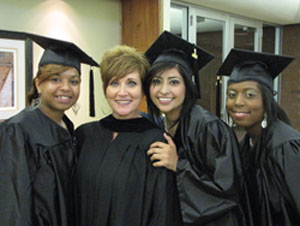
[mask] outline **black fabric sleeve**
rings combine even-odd
[[[238,144],[236,138],[231,130],[221,122],[214,121],[201,128],[200,126],[194,125],[195,127],[189,130],[194,134],[187,134],[188,140],[192,142],[186,147],[189,148],[185,157],[179,159],[177,167],[177,181],[183,220],[186,225],[208,225],[237,226],[244,225],[243,213],[241,209],[239,196],[241,184],[242,171],[238,154],[239,150]]]
[[[182,220],[180,211],[180,207],[176,183],[176,177],[175,173],[163,167],[153,167],[151,162],[149,159],[148,170],[146,190],[145,194],[148,194],[148,197],[153,197],[145,202],[144,211],[151,214],[150,216],[144,217],[142,225],[153,226],[182,226]],[[166,142],[163,137],[161,132],[158,137],[157,135],[155,139],[154,137],[152,142],[158,141]],[[148,210],[151,209],[151,211]],[[147,220],[147,222],[144,221]]]
[[[26,139],[21,129],[18,126],[10,125],[1,129],[0,134],[0,219],[1,225],[10,226],[31,226],[34,224],[31,220],[32,205],[30,176],[27,163],[26,152]]]
[[[276,185],[283,197],[285,201],[281,202],[282,208],[284,211],[285,218],[289,220],[293,224],[300,224],[300,180],[298,179],[300,174],[300,140],[291,140],[293,141],[286,142],[272,150],[272,157],[273,161],[272,165],[273,169],[270,172],[275,179]]]
[[[148,181],[146,189],[146,193],[149,194],[151,191],[153,199],[146,202],[145,210],[151,209],[151,216],[147,217],[148,221],[143,223],[142,225],[153,226],[162,226],[160,225],[169,226],[178,226],[182,225],[181,221],[180,209],[177,191],[176,186],[176,182],[174,173],[162,167],[158,168],[151,167],[153,168],[149,170]]]

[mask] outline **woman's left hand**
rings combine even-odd
[[[168,143],[158,142],[152,143],[147,153],[150,157],[151,155],[150,161],[154,161],[153,166],[155,167],[159,167],[163,166],[175,172],[176,172],[177,162],[178,162],[178,158],[176,146],[171,137],[170,137],[165,133],[164,132],[164,136]]]

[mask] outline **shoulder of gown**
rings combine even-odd
[[[189,119],[191,124],[196,122],[205,124],[211,122],[220,120],[219,119],[219,118],[211,113],[200,106],[199,105],[195,105],[191,110],[191,112],[189,114]]]
[[[237,139],[233,130],[222,120],[216,116],[204,109],[200,106],[194,106],[191,111],[189,115],[185,117],[181,124],[182,129],[182,133],[189,137],[190,142],[202,146],[206,144],[214,145],[214,147],[211,146],[212,149],[208,150],[201,150],[205,152],[213,150],[222,152],[225,151],[238,151],[239,147]],[[221,149],[220,147],[226,144],[230,144],[231,150]],[[187,139],[186,141],[182,143],[188,143]],[[180,136],[184,139],[183,134]],[[215,142],[217,142],[215,146]]]
[[[65,114],[63,119],[66,124],[68,128],[68,131],[60,126],[41,112],[40,108],[33,108],[29,107],[26,108],[16,115],[7,120],[2,123],[0,128],[2,132],[6,131],[13,131],[17,130],[22,131],[25,138],[30,138],[31,143],[36,143],[45,146],[51,146],[68,141],[72,139],[73,129],[73,124]]]
[[[279,120],[275,122],[271,125],[271,126],[266,133],[266,138],[271,146],[271,148],[275,148],[280,145],[284,143],[293,141],[300,140],[300,133],[289,125]]]

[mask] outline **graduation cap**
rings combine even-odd
[[[40,46],[45,49],[45,50],[39,62],[39,67],[48,64],[56,64],[75,67],[81,75],[81,69],[80,64],[83,63],[91,66],[95,66],[99,67],[98,63],[95,61],[82,50],[73,43],[47,37],[34,34],[27,33],[27,35],[31,40],[35,42]],[[91,68],[90,73],[90,116],[95,116],[94,95],[94,89],[93,72]]]
[[[191,78],[195,83],[198,94],[198,97],[200,97],[200,84],[199,80],[198,71],[214,58],[212,55],[203,49],[165,30],[149,48],[145,53],[145,55],[149,60],[150,64],[153,65],[160,62],[174,63],[178,64],[183,67],[192,78]]]
[[[265,85],[273,92],[273,81],[287,66],[294,58],[289,56],[275,55],[275,54],[256,52],[248,50],[236,49],[232,49],[228,55],[223,63],[217,73],[218,75],[229,76],[228,84],[242,82],[247,80],[251,80],[256,81]]]

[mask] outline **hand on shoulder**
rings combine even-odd
[[[166,168],[175,172],[177,167],[178,157],[176,146],[171,137],[164,133],[164,136],[168,143],[159,142],[155,142],[151,144],[149,149],[147,152],[148,155],[151,156],[150,159],[153,163],[154,168],[155,167],[166,167]]]

